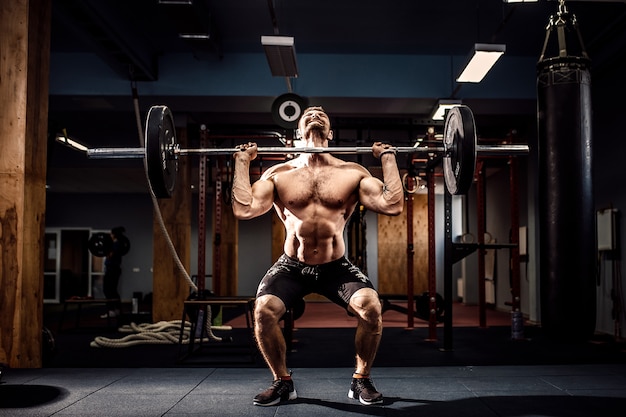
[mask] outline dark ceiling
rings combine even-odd
[[[354,54],[465,55],[474,43],[505,43],[507,56],[539,57],[545,37],[548,20],[559,8],[559,2],[546,0],[531,4],[506,3],[501,0],[319,0],[308,2],[281,0],[194,0],[185,6],[157,0],[53,0],[51,54],[80,52],[95,53],[123,79],[146,81],[158,81],[157,56],[176,52],[189,53],[201,60],[220,60],[234,53],[261,52],[260,35],[294,35],[297,53]],[[49,176],[50,192],[119,192],[121,183],[125,192],[145,189],[145,179],[136,173],[144,168],[140,161],[87,161],[84,156],[53,144],[49,149]],[[137,132],[132,97],[113,97],[98,93],[90,97],[60,94],[50,97],[50,122],[52,130],[64,127],[78,134],[88,128],[108,134],[108,146],[134,146],[121,138],[119,144],[111,141],[111,131]],[[592,61],[592,73],[598,77],[607,66],[626,57],[626,1],[570,1],[565,2],[568,11],[577,17],[584,44]],[[200,123],[209,123],[217,112],[223,125],[265,128],[273,123],[270,112],[271,98],[245,97],[224,97],[222,103],[227,112],[220,112],[199,98],[168,96],[161,99]],[[372,120],[388,120],[391,126],[405,119],[410,124],[423,115],[409,113],[405,108],[421,108],[404,104],[405,99],[365,100],[335,97],[336,121],[348,125],[366,117]],[[527,99],[517,100],[511,99],[489,105],[478,100],[470,104],[483,130],[515,127],[520,117],[526,124],[534,120],[535,104]],[[179,33],[207,32],[208,39],[190,41],[180,38]],[[425,112],[433,108],[430,100],[420,103]],[[501,117],[505,106],[507,118]],[[388,108],[399,109],[390,114]]]
[[[465,54],[473,42],[505,43],[509,55],[538,56],[541,50],[549,17],[557,12],[559,3],[555,0],[545,0],[532,4],[506,3],[501,0],[396,0],[385,2],[369,0],[318,0],[314,2],[246,0],[189,0],[189,9],[169,4],[168,0],[53,0],[52,52],[93,52],[99,45],[104,53],[114,54],[116,50],[125,54],[149,57],[179,51],[219,57],[238,52],[260,52],[259,36],[278,34],[296,37],[298,53],[333,53],[430,54]],[[615,50],[624,48],[623,27],[626,10],[625,1],[611,0],[567,0],[564,4],[570,13],[577,16],[589,54],[596,57],[614,42]],[[179,38],[179,33],[208,31],[213,39],[193,43]],[[135,76],[142,78],[139,70]]]

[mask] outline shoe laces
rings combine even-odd
[[[372,380],[368,377],[369,378],[360,378],[356,379],[356,383],[358,387],[361,391],[366,390],[371,392],[372,393],[376,393],[377,391],[373,384]]]
[[[284,387],[288,390],[290,389],[289,382],[288,380],[277,379],[272,382],[272,388],[278,390],[279,390],[283,387]]]

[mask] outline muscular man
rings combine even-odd
[[[358,320],[355,339],[356,366],[348,396],[366,405],[383,403],[383,396],[375,388],[369,375],[382,335],[382,307],[378,295],[369,279],[345,257],[346,246],[343,237],[344,228],[358,202],[374,212],[395,216],[403,211],[404,194],[393,147],[376,141],[372,148],[373,155],[381,160],[384,182],[371,175],[369,171],[357,163],[344,161],[326,153],[304,153],[292,160],[272,166],[251,186],[249,171],[250,161],[257,157],[257,147],[255,143],[242,144],[235,156],[235,174],[233,184],[233,210],[237,219],[250,219],[268,212],[273,206],[285,227],[284,253],[267,272],[259,284],[254,310],[255,334],[259,349],[273,375],[273,384],[254,398],[254,405],[269,406],[298,397],[286,363],[286,344],[278,321],[296,301],[311,293],[319,293],[343,307]],[[306,147],[326,147],[333,136],[328,116],[321,107],[309,107],[303,113],[297,125]]]

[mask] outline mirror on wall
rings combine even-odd
[[[102,279],[104,272],[104,258],[95,256],[90,253],[88,247],[89,238],[94,233],[102,231],[85,228],[57,228],[45,230],[44,269],[44,303],[58,303],[73,296],[103,298]]]

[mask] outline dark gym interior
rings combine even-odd
[[[617,416],[626,408],[626,353],[621,260],[624,255],[621,213],[626,202],[620,99],[626,92],[626,0],[466,0],[301,2],[282,0],[24,0],[0,5],[0,96],[5,106],[1,119],[0,264],[0,415],[132,415],[155,416],[210,415],[294,415]],[[169,106],[181,148],[232,148],[251,139],[264,147],[290,146],[297,138],[293,124],[282,119],[276,108],[286,98],[326,109],[336,138],[329,146],[368,147],[379,139],[397,147],[442,146],[446,121],[431,118],[439,101],[450,101],[471,108],[478,147],[528,146],[527,154],[476,155],[476,167],[468,193],[449,196],[439,152],[396,155],[401,174],[417,183],[405,196],[405,212],[393,223],[367,212],[358,227],[346,229],[349,255],[359,258],[384,300],[384,331],[372,375],[385,400],[381,406],[365,407],[346,397],[354,364],[354,321],[334,304],[312,296],[297,315],[282,322],[299,399],[274,407],[255,407],[251,400],[272,378],[256,347],[247,317],[259,280],[276,255],[276,219],[271,215],[248,221],[233,221],[229,203],[230,155],[208,157],[205,178],[199,156],[180,157],[175,196],[155,202],[150,196],[150,180],[143,158],[95,158],[67,144],[68,138],[91,149],[135,149],[144,146],[148,110],[157,105]],[[124,225],[130,244],[119,286],[122,314],[108,318],[102,290],[103,258],[90,252],[90,236]],[[195,283],[225,298],[213,306],[215,339],[199,333],[194,345],[182,340],[181,318],[197,326],[202,320],[183,302],[190,293],[158,222],[163,215],[175,250]],[[504,45],[506,50],[480,83],[456,81],[476,44]],[[264,36],[293,38],[297,75],[273,75],[262,40]],[[380,162],[368,154],[340,155],[380,175]],[[286,160],[282,154],[259,157],[252,165],[253,179],[273,164]],[[438,295],[436,319],[427,293]],[[572,68],[573,79],[557,79]]]

